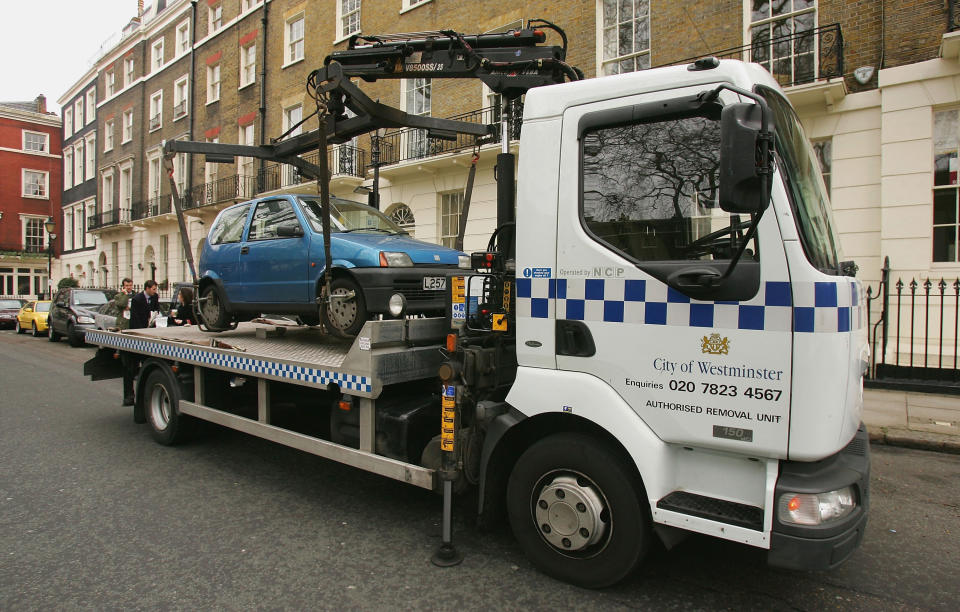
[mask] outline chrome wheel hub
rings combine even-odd
[[[171,404],[169,396],[166,391],[162,386],[156,385],[152,391],[150,398],[150,413],[152,421],[157,430],[165,430],[169,424],[171,416]]]
[[[581,551],[599,542],[607,532],[609,519],[601,495],[589,480],[571,475],[559,475],[552,479],[540,492],[535,502],[534,513],[540,534],[550,544],[563,551]]]

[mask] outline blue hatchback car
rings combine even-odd
[[[227,328],[232,321],[265,313],[297,315],[306,324],[318,324],[321,314],[318,302],[324,280],[324,255],[320,196],[315,195],[280,195],[249,201],[224,209],[217,217],[203,245],[199,263],[199,309],[206,325],[214,330]],[[443,313],[447,275],[461,265],[469,266],[469,257],[460,251],[413,239],[378,210],[363,204],[331,197],[331,255],[333,262],[330,307],[324,311],[324,325],[354,336],[372,314]]]

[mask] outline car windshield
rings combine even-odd
[[[396,225],[382,213],[371,207],[358,203],[340,199],[331,198],[331,232],[370,232],[390,234],[406,234],[407,232]],[[308,220],[315,232],[322,232],[322,226],[321,203],[319,198],[300,198],[300,202]]]
[[[104,291],[80,290],[74,292],[73,300],[76,305],[97,305],[105,303],[110,299]]]
[[[10,300],[4,299],[6,300],[0,300],[0,309],[17,309],[21,308],[21,303],[17,300]]]
[[[36,304],[35,311],[38,312],[49,312],[50,306],[50,302],[42,302],[44,303],[40,303]]]

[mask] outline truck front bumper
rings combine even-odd
[[[807,570],[829,569],[842,563],[861,543],[867,521],[869,508],[869,480],[870,474],[869,441],[865,426],[861,423],[856,435],[847,446],[837,454],[816,462],[783,462],[775,491],[775,504],[779,503],[781,496],[798,493],[821,493],[852,486],[858,503],[851,513],[838,520],[815,526],[799,525],[781,522],[775,511],[768,560],[770,565],[792,569]]]

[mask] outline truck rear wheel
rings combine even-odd
[[[191,422],[190,416],[181,415],[179,411],[180,387],[170,374],[156,367],[150,373],[142,389],[142,397],[143,407],[154,439],[159,443],[165,445],[174,445],[183,441],[189,433]]]
[[[528,558],[544,573],[582,587],[599,588],[617,583],[633,572],[645,556],[650,540],[650,521],[643,490],[630,466],[596,439],[582,434],[564,433],[551,436],[534,444],[519,458],[511,474],[507,489],[507,507],[512,530]]]

